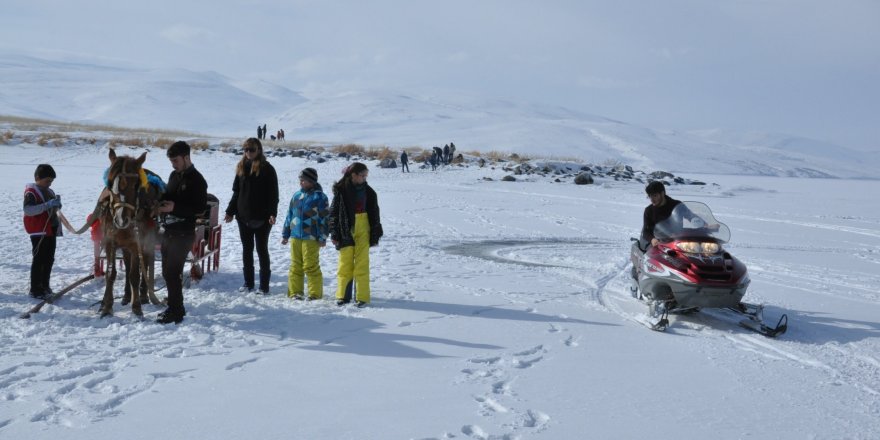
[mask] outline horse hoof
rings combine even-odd
[[[121,305],[124,306],[128,305],[130,303],[130,299],[122,299],[121,301]]]
[[[111,317],[112,315],[112,311],[104,311],[100,312],[100,318]]]

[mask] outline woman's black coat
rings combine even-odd
[[[355,220],[355,211],[354,207],[355,191],[352,184],[343,184],[341,191],[338,184],[333,186],[333,199],[331,203],[329,223],[330,234],[338,249],[355,245],[353,235]],[[370,246],[376,246],[383,235],[376,192],[367,184],[366,189],[366,211],[370,225]]]
[[[279,195],[277,175],[275,170],[269,162],[265,161],[261,164],[261,169],[259,175],[251,175],[249,166],[244,166],[245,174],[241,176],[236,175],[233,185],[233,194],[226,210],[227,215],[234,216],[240,221],[252,227],[259,227],[258,223],[268,221],[269,217],[277,217],[277,213],[279,201]]]

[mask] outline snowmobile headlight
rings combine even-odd
[[[686,253],[694,254],[700,252],[701,247],[699,242],[679,242],[675,245],[678,249]]]
[[[702,245],[702,252],[705,254],[714,254],[720,251],[721,247],[718,243],[710,242],[703,242]]]
[[[680,242],[675,245],[676,247],[683,252],[690,254],[714,254],[720,251],[721,247],[718,243],[710,242]]]

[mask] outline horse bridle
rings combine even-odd
[[[137,217],[139,210],[139,204],[140,190],[136,189],[134,204],[128,203],[125,199],[125,195],[119,193],[119,188],[120,178],[135,178],[140,179],[139,172],[132,173],[125,170],[125,164],[123,163],[122,168],[122,172],[114,176],[112,185],[110,189],[110,205],[114,225],[119,229],[126,229],[130,227],[133,219]],[[127,208],[132,211],[132,217],[125,217],[123,214]]]

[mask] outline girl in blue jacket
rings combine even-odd
[[[323,192],[321,185],[317,182],[318,178],[317,171],[312,168],[305,168],[299,176],[300,188],[292,197],[282,231],[282,244],[287,245],[290,238],[293,238],[291,245],[291,262],[288,278],[288,296],[298,300],[304,299],[304,279],[308,277],[308,300],[323,298],[323,278],[319,261],[319,250],[326,245],[328,233],[328,198]]]

